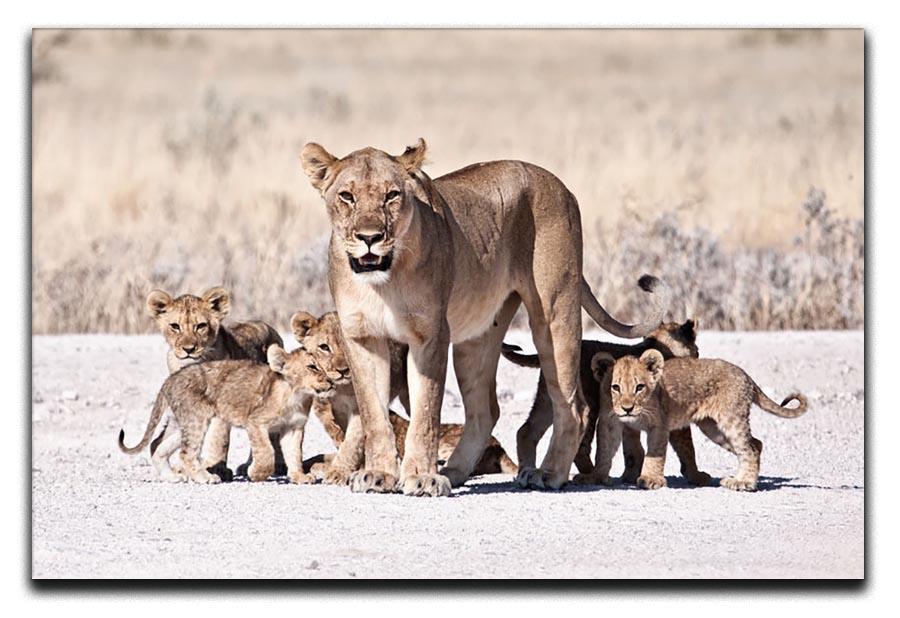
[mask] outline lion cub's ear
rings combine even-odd
[[[267,350],[267,361],[271,370],[278,373],[282,373],[287,359],[287,352],[277,344],[271,344]]]
[[[598,383],[602,381],[607,371],[611,370],[612,366],[615,364],[615,360],[613,356],[606,352],[598,352],[591,358],[591,369],[594,376]]]
[[[396,160],[405,167],[408,172],[412,172],[421,169],[425,159],[427,148],[425,140],[420,137],[415,146],[409,146],[405,149],[404,153],[396,157]]]
[[[653,377],[658,378],[662,371],[664,364],[664,357],[657,349],[647,349],[640,357],[640,361]]]
[[[146,303],[146,308],[148,313],[151,317],[156,318],[165,313],[169,310],[173,302],[172,298],[167,292],[160,290],[154,290],[147,296]]]
[[[301,154],[301,164],[313,187],[320,191],[324,190],[326,181],[330,167],[337,161],[336,157],[329,153],[320,144],[309,142],[303,148]]]
[[[211,311],[220,319],[225,317],[230,310],[230,296],[227,290],[220,286],[216,286],[205,291],[202,297],[202,299],[208,306]]]
[[[699,324],[698,319],[692,318],[683,323],[680,328],[681,332],[685,339],[695,343]]]
[[[318,320],[310,313],[304,311],[300,311],[293,314],[291,318],[291,330],[296,340],[302,345],[302,340],[310,330],[318,324]]]

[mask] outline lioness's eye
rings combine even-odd
[[[198,323],[196,326],[196,330],[199,331],[205,330],[207,327],[208,326],[207,323]]]
[[[176,332],[180,331],[180,327],[179,324],[175,323],[170,323],[170,325],[169,325],[172,330]]]
[[[645,387],[645,385],[643,384],[637,384],[635,388],[635,391],[636,393],[642,391]]]
[[[343,191],[338,193],[338,195],[341,200],[349,204],[353,204],[355,201],[354,197],[351,192]]]
[[[385,197],[385,203],[390,202],[400,197],[400,192],[395,190],[392,190],[387,193]]]
[[[325,352],[329,352],[331,351],[329,346],[325,343],[323,343],[319,345],[319,349],[320,349]]]
[[[620,386],[617,384],[613,384],[612,386],[612,390],[616,392],[620,392]]]

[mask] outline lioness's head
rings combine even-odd
[[[602,379],[607,371],[612,370],[609,383],[612,406],[612,411],[622,422],[631,422],[639,419],[652,399],[661,376],[664,363],[663,355],[657,350],[651,349],[645,351],[638,359],[633,356],[625,356],[616,361],[609,353],[599,352],[592,358],[591,365],[595,378],[602,383]]]
[[[288,353],[277,344],[272,344],[267,350],[267,359],[270,369],[284,376],[288,383],[295,392],[302,392],[314,395],[318,397],[327,398],[334,394],[334,386],[331,380],[318,368],[312,355],[301,347]]]
[[[333,238],[337,239],[346,253],[351,268],[356,277],[373,285],[389,281],[391,268],[397,256],[395,252],[408,230],[418,203],[431,204],[428,186],[430,182],[421,170],[426,151],[425,141],[420,138],[415,146],[408,147],[402,155],[393,156],[371,147],[359,150],[339,159],[314,142],[306,144],[301,153],[302,166],[312,185],[319,191],[327,206],[333,230]]]
[[[160,290],[151,291],[146,300],[146,308],[149,315],[155,319],[168,344],[178,359],[188,363],[202,359],[207,349],[215,343],[221,322],[229,312],[230,300],[228,292],[223,287],[213,287],[204,292],[202,297],[186,294],[173,299],[167,292]]]
[[[349,384],[351,380],[349,366],[342,343],[339,320],[336,312],[328,312],[319,319],[303,310],[294,314],[291,318],[291,328],[294,336],[299,344],[313,356],[318,367],[336,384]]]
[[[667,348],[673,357],[699,357],[699,351],[696,344],[697,330],[696,320],[690,319],[681,324],[674,322],[661,323],[658,328],[648,335],[646,339],[654,339]]]

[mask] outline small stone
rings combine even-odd
[[[68,401],[75,401],[79,399],[79,394],[74,390],[64,390],[61,395],[62,399]]]
[[[306,569],[311,570],[316,570],[319,568],[319,564],[317,560],[313,560],[309,565],[307,565]]]
[[[34,402],[32,403],[43,403],[44,399],[41,393],[37,392],[34,392],[32,401]]]

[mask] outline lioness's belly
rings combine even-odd
[[[505,277],[498,277],[498,280],[482,286],[466,286],[464,290],[460,285],[454,286],[454,293],[451,297],[447,314],[452,343],[460,343],[476,338],[488,330],[492,325],[496,315],[511,292],[509,285],[504,281]]]

